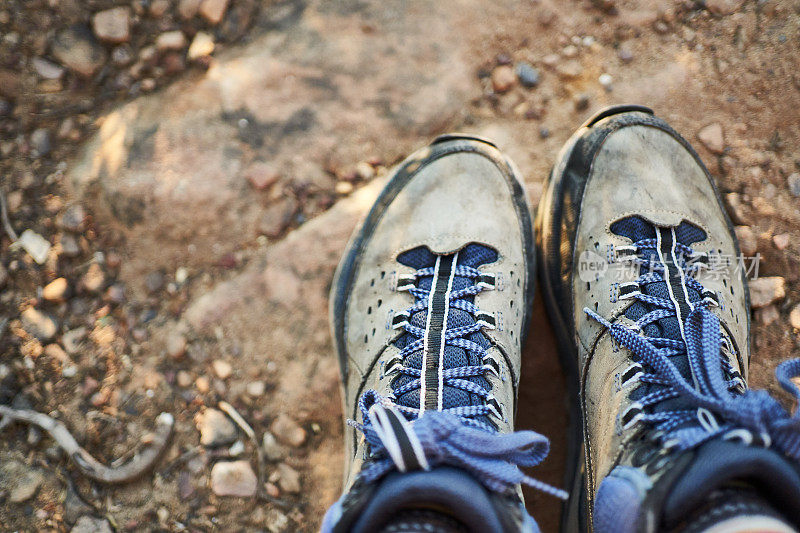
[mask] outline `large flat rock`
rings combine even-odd
[[[354,163],[373,155],[394,158],[419,139],[450,126],[470,92],[476,90],[463,55],[463,36],[443,5],[427,4],[404,10],[399,2],[354,8],[320,2],[306,6],[298,1],[287,14],[277,9],[275,27],[243,48],[219,56],[205,74],[176,83],[163,92],[132,101],[102,119],[98,134],[87,144],[80,159],[69,170],[68,182],[74,193],[91,205],[101,223],[121,229],[137,262],[127,263],[130,270],[140,265],[153,269],[184,264],[207,265],[255,240],[263,208],[277,197],[299,193],[307,200],[300,212],[307,219],[332,197],[334,180],[324,169],[343,161]],[[244,177],[246,167],[254,161],[266,161],[283,175],[272,194],[255,192]],[[433,11],[422,17],[421,9]],[[130,272],[132,279],[142,272]]]

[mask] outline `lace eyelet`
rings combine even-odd
[[[627,368],[619,377],[619,385],[620,389],[625,388],[644,374],[643,367],[638,363],[634,363]]]
[[[502,421],[505,419],[502,413],[502,407],[499,401],[490,393],[485,400],[486,405],[488,406],[493,416]]]
[[[487,370],[487,372],[495,375],[499,380],[501,377],[501,368],[499,362],[490,355],[486,354],[482,360],[483,364],[483,368]]]
[[[626,431],[638,423],[644,415],[643,406],[638,402],[634,402],[623,412],[620,418],[621,430]]]

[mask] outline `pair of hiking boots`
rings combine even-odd
[[[800,525],[800,422],[764,392],[747,389],[750,320],[747,284],[734,231],[706,168],[686,141],[645,107],[620,105],[601,112],[581,127],[562,149],[546,185],[533,228],[527,197],[517,169],[491,142],[468,135],[444,135],[400,164],[354,235],[336,273],[331,292],[331,323],[344,386],[346,455],[344,495],[328,510],[321,529],[326,532],[421,531],[538,531],[536,523],[525,510],[519,485],[525,483],[566,501],[562,531],[632,532],[681,530],[697,509],[755,506],[765,530],[790,531],[788,524]],[[571,411],[567,493],[524,475],[519,467],[535,466],[548,454],[548,439],[532,431],[513,432],[522,349],[530,319],[537,270],[567,378]],[[797,398],[800,390],[791,380],[800,374],[800,359],[783,363],[776,371],[782,386]]]

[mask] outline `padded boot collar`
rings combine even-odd
[[[687,464],[681,475],[673,478],[675,482],[663,497],[662,524],[669,528],[677,526],[689,512],[704,503],[710,493],[717,489],[737,483],[744,483],[755,488],[760,495],[768,499],[792,521],[800,524],[800,470],[786,458],[773,450],[760,447],[744,445],[738,442],[719,440],[714,440],[698,449],[693,460]]]

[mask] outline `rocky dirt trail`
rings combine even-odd
[[[581,122],[605,104],[635,102],[650,105],[698,148],[726,198],[746,255],[760,254],[760,279],[752,282],[754,314],[752,385],[770,388],[775,364],[798,353],[800,321],[800,110],[800,3],[788,1],[549,0],[428,2],[139,0],[78,3],[63,28],[54,3],[0,10],[3,44],[15,54],[0,65],[0,146],[10,229],[18,236],[30,230],[21,247],[4,230],[0,250],[0,402],[45,413],[61,420],[86,450],[105,463],[132,458],[152,441],[156,415],[167,411],[175,417],[174,438],[155,471],[129,484],[114,487],[86,480],[46,435],[17,423],[4,428],[0,452],[0,529],[86,531],[313,531],[340,489],[342,428],[337,364],[333,357],[327,319],[327,293],[336,263],[353,226],[378,192],[391,165],[435,135],[455,128],[492,137],[521,166],[534,206],[558,148]],[[549,434],[553,442],[552,456],[533,474],[559,485],[564,461],[565,392],[547,319],[539,301],[531,335],[538,341],[526,350],[517,425]],[[545,531],[555,531],[559,509],[553,500],[528,492],[528,503]],[[36,43],[16,27],[49,12],[52,26]],[[256,444],[236,421],[237,412],[255,432]]]

